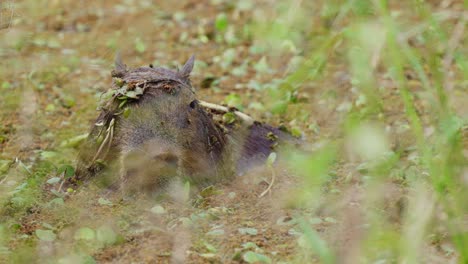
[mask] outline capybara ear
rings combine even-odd
[[[195,57],[196,56],[192,55],[185,64],[179,73],[179,75],[183,78],[187,78],[189,77],[192,70],[193,70]]]
[[[121,58],[120,52],[117,52],[116,57],[115,55],[114,66],[115,67],[114,70],[112,72],[112,76],[115,77],[123,77],[123,76],[127,70],[127,67],[123,62]]]

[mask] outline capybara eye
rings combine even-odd
[[[193,100],[189,105],[193,110],[195,108],[197,104],[197,100]]]

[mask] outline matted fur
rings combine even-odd
[[[243,124],[241,119],[229,124],[223,124],[221,114],[201,106],[198,102],[189,78],[194,62],[193,55],[179,71],[162,68],[144,67],[129,69],[118,59],[112,75],[115,79],[113,85],[114,96],[102,108],[99,116],[93,125],[88,139],[80,152],[76,175],[68,181],[73,185],[93,179],[104,170],[110,172],[112,182],[118,182],[124,190],[153,190],[176,177],[184,177],[195,183],[210,183],[244,172],[250,167],[263,162],[279,142],[291,136],[273,127],[256,122],[252,124]],[[127,97],[123,96],[127,91],[138,91],[138,96]]]

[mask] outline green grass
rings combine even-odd
[[[320,34],[307,36],[314,47],[307,51],[310,55],[298,70],[285,79],[295,87],[301,87],[308,81],[320,83],[324,79],[329,77],[328,64],[339,62],[345,64],[351,73],[352,83],[365,102],[358,107],[355,102],[344,118],[344,138],[350,137],[356,144],[351,144],[351,156],[358,156],[357,160],[367,165],[365,192],[371,194],[394,179],[391,175],[397,175],[401,187],[407,192],[408,202],[405,206],[402,225],[387,222],[379,210],[371,209],[363,212],[370,227],[356,248],[359,252],[355,262],[394,261],[408,263],[420,263],[425,254],[423,248],[430,244],[436,244],[441,241],[431,241],[430,237],[444,236],[455,248],[459,263],[468,263],[468,234],[465,229],[467,213],[466,200],[467,183],[466,178],[466,116],[461,116],[460,109],[452,109],[450,101],[454,91],[444,86],[450,77],[455,82],[467,101],[466,84],[462,86],[467,69],[460,66],[460,62],[467,60],[464,54],[467,35],[457,36],[454,27],[458,20],[447,22],[436,14],[434,6],[424,1],[417,1],[400,4],[406,6],[406,10],[394,2],[392,9],[387,1],[341,1],[341,5],[336,3],[311,4],[312,8],[317,8],[326,16],[321,18],[338,26],[319,28]],[[403,166],[409,158],[404,149],[389,149],[385,142],[389,135],[381,129],[373,129],[390,125],[386,123],[389,114],[381,109],[387,104],[403,104],[399,119],[407,121],[412,133],[407,137],[413,144],[406,146],[418,159],[415,165],[419,172],[410,179]],[[314,179],[316,197],[323,195],[319,178],[330,170],[327,164],[322,162],[324,153],[319,152],[302,161],[307,176]],[[330,254],[315,233],[303,226],[307,240],[324,263],[330,263]],[[393,99],[384,98],[380,87],[383,74],[390,79],[397,89],[398,97]],[[422,114],[416,107],[422,89],[431,102]],[[410,89],[406,72],[413,72],[421,88],[416,92]],[[420,45],[410,45],[404,35],[416,30],[414,38],[418,38]],[[384,197],[378,196],[368,200],[369,206],[379,208],[378,204]],[[444,59],[455,54],[457,58],[444,68]],[[327,145],[338,145],[344,147],[343,140],[331,140]],[[431,135],[424,133],[427,128],[435,129]],[[376,55],[379,60],[375,66],[371,64]],[[345,162],[351,162],[357,157],[344,158]],[[347,55],[345,60],[336,56]],[[445,230],[441,234],[433,229]],[[309,193],[314,186],[307,186]],[[444,214],[444,219],[440,219],[440,214]],[[339,157],[343,153],[334,153]],[[458,38],[459,43],[452,43]]]

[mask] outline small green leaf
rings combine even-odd
[[[50,192],[56,196],[60,198],[64,197],[64,194],[54,189],[53,188]]]
[[[59,182],[60,182],[61,179],[58,177],[53,177],[46,181],[46,183],[51,184],[55,184]]]
[[[199,195],[204,198],[206,198],[214,195],[221,194],[222,192],[216,189],[215,186],[211,185],[210,185],[199,192]]]
[[[17,160],[17,162],[19,165],[19,167],[23,169],[28,175],[32,175],[32,173],[30,169],[31,166],[30,165],[26,166],[21,160]]]
[[[267,164],[268,166],[272,166],[276,160],[277,154],[275,152],[271,152],[273,153],[270,153],[267,159]]]
[[[56,152],[52,151],[42,151],[40,155],[41,159],[45,160],[49,160],[57,158],[60,155]]]
[[[176,11],[173,15],[173,19],[177,21],[178,22],[180,22],[184,20],[186,16],[187,15],[183,12],[179,11],[177,13]]]
[[[254,69],[259,73],[267,73],[271,71],[271,70],[266,60],[266,57],[264,56],[254,65]]]
[[[164,208],[160,205],[155,205],[157,206],[152,207],[150,211],[153,213],[158,215],[163,214],[166,212]]]
[[[229,112],[225,114],[224,114],[222,118],[224,123],[229,124],[231,124],[235,122],[236,120],[236,115],[234,113],[230,112]]]
[[[48,204],[48,206],[59,205],[64,205],[64,201],[63,198],[55,198],[51,200]]]
[[[207,231],[207,235],[213,235],[215,236],[224,235],[224,233],[225,233],[223,229],[215,229],[213,230],[212,230],[208,232]]]
[[[142,95],[144,92],[143,88],[139,87],[136,87],[135,90],[134,89],[136,95]]]
[[[55,111],[56,108],[54,104],[48,104],[45,109],[47,112],[51,112]]]
[[[123,101],[119,104],[118,108],[123,108],[123,107],[127,102],[127,97],[123,97],[123,99],[121,99],[121,97],[118,98],[122,100]]]
[[[37,229],[35,232],[36,236],[42,241],[52,242],[53,241],[56,239],[56,235],[53,231],[49,230],[47,230]]]
[[[0,174],[2,174],[6,172],[7,172],[10,167],[10,165],[14,162],[10,160],[0,160]]]
[[[184,184],[184,186],[183,191],[184,189],[183,196],[183,201],[188,201],[190,196],[191,185],[189,181],[186,181]]]
[[[110,245],[114,244],[117,240],[117,236],[116,234],[111,227],[107,226],[102,226],[97,229],[96,234],[97,240],[103,243],[103,244]]]
[[[44,227],[47,229],[52,230],[56,229],[51,225],[45,222],[43,222],[42,225]]]
[[[111,206],[113,205],[113,203],[107,199],[101,197],[101,198],[98,199],[98,202],[100,205]]]
[[[61,103],[63,107],[67,108],[71,108],[71,107],[75,106],[76,102],[74,98],[70,96],[63,96],[61,99]]]
[[[3,246],[0,245],[0,255],[6,255],[11,253],[11,252],[7,247]]]
[[[88,133],[85,133],[71,138],[63,141],[61,142],[60,147],[76,147],[88,137]]]
[[[232,93],[230,93],[224,100],[225,103],[230,106],[233,106],[241,110],[242,110],[242,102],[241,98],[238,94]]]
[[[212,253],[216,253],[217,251],[216,247],[211,244],[207,242],[204,242],[204,244],[207,250]]]
[[[216,257],[216,254],[212,253],[201,253],[203,254],[199,254],[199,256],[204,258],[211,259]]]
[[[221,66],[223,69],[227,69],[231,67],[231,66],[234,61],[239,55],[237,50],[233,48],[229,48],[223,52],[222,57],[217,57]]]
[[[242,248],[245,249],[257,249],[259,248],[256,243],[252,242],[247,242],[243,244],[242,243]]]
[[[302,233],[298,231],[294,228],[290,228],[288,231],[288,234],[292,236],[298,236],[302,235]]]
[[[128,116],[129,116],[131,111],[130,108],[126,107],[123,112],[123,114],[124,118],[128,118]]]
[[[258,102],[251,102],[248,107],[248,108],[258,111],[264,111],[265,109],[264,105],[262,103]]]
[[[28,184],[29,183],[25,182],[15,188],[13,192],[11,193],[14,194],[20,192],[25,189],[28,185]]]
[[[326,222],[332,223],[336,223],[339,222],[335,219],[331,217],[327,217],[324,219]]]
[[[187,228],[192,226],[193,222],[190,218],[186,217],[183,217],[179,218],[179,220],[182,224],[182,226]]]
[[[95,264],[97,263],[95,259],[91,256],[83,256],[82,261],[81,263],[86,264]]]
[[[52,48],[60,48],[61,46],[60,42],[58,40],[54,39],[49,39],[47,42],[47,47]]]
[[[227,17],[225,13],[218,14],[215,21],[215,26],[216,30],[222,32],[226,30],[228,25],[228,21]]]
[[[262,254],[256,253],[252,251],[247,251],[249,252],[244,253],[243,258],[247,263],[272,263],[271,259],[268,257]]]
[[[258,234],[258,230],[254,228],[239,228],[238,230],[241,235],[249,234],[250,235],[256,235]]]
[[[309,219],[309,223],[313,225],[318,224],[324,223],[322,222],[324,221],[320,218],[316,217]]]
[[[145,52],[146,48],[145,45],[140,38],[136,38],[135,43],[135,49],[138,53],[142,53]]]
[[[75,173],[75,169],[70,165],[63,165],[57,169],[57,173],[59,174],[64,173],[65,178],[67,178],[72,177]]]
[[[284,101],[279,101],[275,103],[271,106],[271,112],[274,114],[285,114],[287,110],[288,106],[288,102]]]
[[[129,98],[138,99],[138,95],[137,95],[136,91],[127,91],[125,94],[126,97]]]
[[[74,235],[74,239],[77,240],[94,240],[96,236],[94,230],[90,228],[86,227],[85,227],[77,230]]]
[[[295,137],[299,138],[302,137],[303,133],[298,127],[292,127],[291,130],[291,134]]]
[[[11,87],[11,83],[7,81],[4,81],[1,86],[2,89],[9,89]]]
[[[120,78],[114,78],[114,80],[115,84],[119,87],[121,87],[126,83]]]

